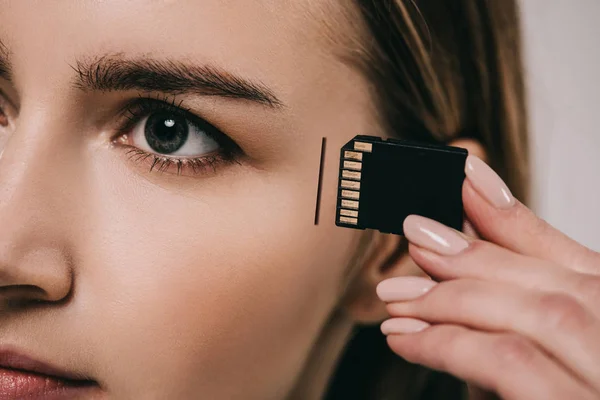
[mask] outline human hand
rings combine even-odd
[[[504,399],[600,399],[600,254],[577,243],[547,224],[514,198],[499,177],[481,160],[471,156],[467,160],[467,178],[462,189],[466,215],[484,240],[472,238],[426,218],[410,215],[403,224],[411,256],[420,267],[436,280],[411,277],[392,278],[380,283],[377,291],[392,318],[384,322],[381,327],[391,349],[406,360],[449,373],[467,382],[495,393]]]

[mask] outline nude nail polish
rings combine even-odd
[[[510,190],[504,182],[492,168],[476,156],[467,156],[465,171],[467,177],[479,194],[485,198],[491,204],[495,207],[501,209],[506,209],[511,207],[515,204],[515,200]]]
[[[377,294],[382,301],[387,302],[409,301],[418,298],[426,293],[438,283],[430,279],[415,277],[395,277],[380,282],[376,289]]]
[[[469,246],[469,242],[458,232],[436,221],[421,216],[411,215],[404,220],[404,232],[408,240],[412,243],[418,246],[439,254],[448,256],[455,255],[461,252]]]
[[[384,335],[416,333],[421,331],[431,326],[427,322],[416,319],[408,318],[395,318],[386,320],[382,323],[380,329]]]

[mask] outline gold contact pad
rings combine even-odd
[[[348,189],[360,190],[360,182],[344,180],[341,180],[341,184],[339,185],[343,188]]]
[[[356,171],[361,171],[362,169],[362,163],[358,162],[350,161],[344,161],[343,166],[344,170],[345,169]]]
[[[340,215],[339,222],[348,224],[357,225],[358,225],[358,220],[355,218],[353,218],[341,216]]]
[[[360,193],[356,191],[344,190],[342,190],[341,193],[341,197],[346,198],[357,200],[360,198]]]
[[[354,210],[350,210],[342,209],[340,211],[340,215],[343,216],[349,217],[358,218],[358,211]]]
[[[344,158],[348,159],[359,160],[357,161],[362,161],[363,158],[363,154],[359,152],[349,151],[345,151],[344,154]]]
[[[343,170],[342,173],[342,178],[347,179],[360,180],[361,178],[361,172],[351,171]]]
[[[342,199],[341,202],[341,206],[345,208],[350,209],[358,210],[359,208],[359,202],[357,201],[346,200]]]
[[[372,143],[358,142],[354,142],[354,150],[365,152],[372,152]]]

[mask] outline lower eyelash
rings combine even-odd
[[[146,163],[149,167],[149,172],[155,170],[159,172],[164,172],[174,167],[178,176],[190,168],[194,174],[198,174],[204,172],[210,168],[214,174],[218,165],[234,162],[240,164],[237,160],[227,157],[220,153],[216,153],[213,155],[204,156],[196,158],[179,158],[167,156],[163,156],[147,152],[129,145],[126,153],[129,159],[137,163]]]

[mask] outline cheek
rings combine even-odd
[[[257,391],[268,387],[272,392],[284,391],[300,368],[322,325],[336,303],[349,248],[355,244],[355,232],[337,229],[332,222],[314,226],[314,181],[271,177],[259,179],[255,173],[235,178],[227,189],[216,183],[207,183],[205,193],[193,199],[160,190],[147,184],[135,191],[124,181],[116,186],[114,177],[99,177],[99,187],[104,181],[112,184],[99,190],[90,220],[94,234],[79,246],[86,252],[80,275],[82,297],[96,312],[91,324],[97,328],[96,345],[103,350],[105,365],[110,365],[116,384],[126,390],[132,390],[132,381],[145,382],[150,378],[158,385],[195,388],[221,395]],[[133,363],[140,366],[133,374],[127,367]],[[274,387],[272,382],[280,382],[281,388]]]

